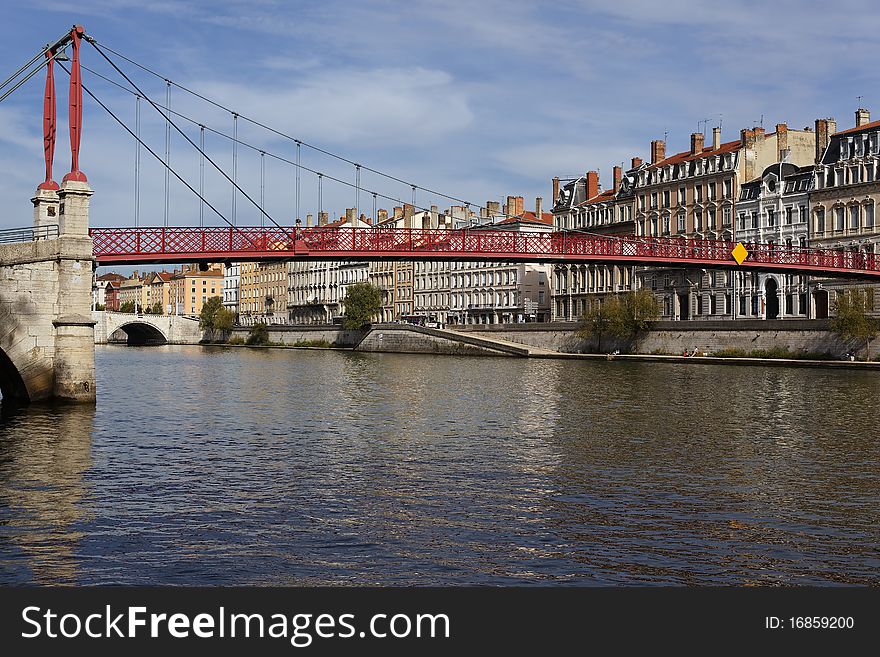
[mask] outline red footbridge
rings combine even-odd
[[[455,230],[437,229],[315,227],[310,228],[214,227],[142,227],[138,228],[91,228],[96,261],[100,265],[115,265],[302,260],[378,260],[491,261],[613,264],[668,267],[723,268],[809,274],[833,277],[880,278],[880,260],[874,254],[854,251],[813,249],[765,244],[743,244],[748,254],[740,265],[731,254],[737,242],[677,238],[647,237],[612,237],[565,231],[537,233],[490,229],[485,227]]]

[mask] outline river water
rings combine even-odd
[[[544,360],[167,346],[97,348],[98,406],[36,406],[4,414],[0,424],[0,583],[81,584],[491,584],[880,584],[880,453],[876,402],[880,396],[880,380],[874,372],[676,364]]]

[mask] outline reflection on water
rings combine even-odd
[[[737,584],[880,583],[878,449],[874,404],[880,385],[873,372],[344,353],[317,351],[99,347],[97,408],[33,407],[0,420],[0,582],[57,583],[294,584],[618,583]]]

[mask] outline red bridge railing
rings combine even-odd
[[[139,263],[325,259],[500,260],[511,261],[590,262],[661,266],[738,267],[731,253],[737,242],[669,237],[612,237],[570,232],[522,232],[487,229],[326,228],[192,227],[146,227],[142,228],[91,228],[95,256],[99,264],[135,264]],[[872,253],[745,243],[749,255],[740,267],[744,269],[781,270],[835,276],[880,277],[880,259]]]

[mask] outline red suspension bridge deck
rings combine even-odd
[[[636,237],[607,237],[590,234],[566,232],[537,233],[487,229],[323,228],[242,227],[179,227],[91,228],[94,254],[99,265],[280,260],[433,260],[524,261],[658,266],[667,267],[730,268],[857,278],[880,278],[880,259],[873,254],[853,251],[811,249],[763,244],[744,244],[750,255],[738,266],[731,253],[736,242],[676,238]]]

